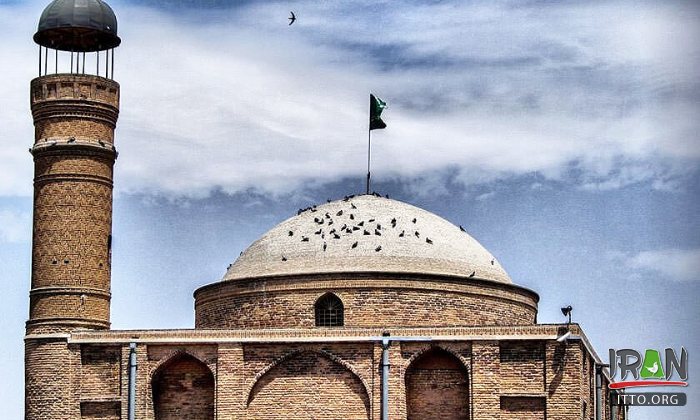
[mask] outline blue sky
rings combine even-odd
[[[698,324],[700,290],[699,141],[700,8],[693,2],[588,1],[472,2],[425,1],[294,2],[154,1],[110,1],[118,16],[123,45],[117,50],[115,76],[122,86],[122,105],[116,140],[120,152],[115,177],[112,327],[117,328],[165,328],[193,326],[193,289],[219,279],[241,250],[271,227],[308,205],[362,191],[366,157],[367,97],[370,90],[388,102],[386,130],[373,132],[373,172],[376,190],[427,209],[463,226],[501,261],[515,282],[541,294],[539,322],[562,322],[558,307],[573,304],[574,314],[604,359],[608,348],[688,348],[690,355],[690,405],[683,409],[634,409],[634,419],[687,418],[699,408],[694,375],[700,368],[692,354],[700,352]],[[0,297],[4,308],[0,395],[10,418],[22,418],[22,335],[28,309],[31,225],[32,162],[27,150],[34,139],[28,100],[28,81],[37,75],[37,48],[31,39],[45,1],[0,1],[2,83],[0,87],[0,259],[3,263]],[[287,27],[288,10],[294,10],[299,20]]]

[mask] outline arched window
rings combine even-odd
[[[344,309],[342,301],[333,293],[326,293],[317,300],[315,306],[315,320],[316,326],[326,327],[343,326],[344,324]]]

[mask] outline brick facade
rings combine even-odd
[[[285,330],[204,330],[75,332],[61,341],[32,339],[27,342],[43,346],[28,353],[37,369],[29,374],[35,383],[41,378],[54,386],[49,397],[46,387],[34,391],[28,386],[28,418],[126,418],[127,402],[129,341],[137,341],[138,366],[136,414],[138,419],[319,419],[379,419],[381,402],[381,329],[346,329],[345,334],[334,337],[321,327],[298,331],[294,338]],[[565,343],[555,342],[560,326],[534,325],[527,327],[491,327],[390,329],[391,337],[416,337],[416,341],[393,341],[390,346],[389,419],[581,419],[583,405],[587,405],[586,418],[592,418],[593,403],[581,395],[593,395],[582,365],[583,358],[592,358],[585,344],[586,339],[576,324],[570,327],[575,338]],[[49,416],[37,409],[46,405],[61,408],[58,417]],[[36,358],[39,354],[50,362],[43,367]],[[611,420],[609,409],[604,409],[604,420]]]

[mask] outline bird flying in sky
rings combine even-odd
[[[296,17],[293,11],[290,11],[290,17],[288,18],[289,22],[290,20],[289,25],[291,25],[296,21]]]

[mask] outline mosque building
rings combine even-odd
[[[114,133],[119,111],[120,85],[113,79],[114,50],[120,43],[114,11],[102,0],[53,0],[42,13],[34,39],[39,46],[39,76],[31,81],[31,107],[36,136],[31,152],[35,163],[32,262],[30,310],[25,339],[25,419],[32,420],[103,419],[317,419],[624,420],[626,412],[611,404],[610,376],[578,324],[537,324],[538,294],[514,283],[497,259],[462,229],[436,215],[406,203],[374,195],[352,196],[311,207],[267,231],[233,262],[222,279],[194,291],[195,325],[193,329],[157,330],[110,330],[110,286],[113,168],[117,155]],[[58,58],[70,54],[71,72],[58,72]],[[86,60],[96,63],[94,75],[85,71]]]

